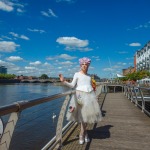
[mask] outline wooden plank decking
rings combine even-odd
[[[103,115],[103,120],[99,123],[95,125],[88,125],[88,132],[91,140],[88,144],[80,145],[78,144],[79,126],[77,126],[71,131],[66,136],[64,140],[62,149],[65,150],[149,150],[150,148],[150,118],[143,113],[142,113],[140,109],[134,106],[135,105],[129,101],[123,94],[124,93],[108,93],[106,96],[102,109]]]

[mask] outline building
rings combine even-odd
[[[0,66],[0,73],[3,74],[7,74],[7,68],[4,66]]]
[[[136,57],[136,71],[145,70],[150,71],[150,40],[142,49],[137,51],[135,55]]]
[[[132,73],[136,71],[135,68],[135,67],[130,66],[130,67],[126,69],[122,69],[123,75],[124,76],[130,73]]]

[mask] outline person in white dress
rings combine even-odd
[[[93,89],[92,85],[92,81],[91,77],[87,74],[89,65],[90,65],[91,61],[89,58],[83,57],[84,58],[79,59],[79,61],[81,69],[80,71],[75,73],[73,79],[71,83],[70,83],[66,81],[65,80],[62,74],[59,74],[60,80],[62,82],[66,85],[72,88],[76,87],[75,88],[76,90],[76,94],[72,96],[69,106],[69,110],[67,113],[67,120],[72,121],[76,121],[80,123],[81,123],[81,128],[79,138],[79,144],[84,144],[84,142],[89,142],[90,140],[87,133],[87,128],[86,130],[87,123],[96,123],[102,120],[102,116],[100,108],[100,107],[97,101],[96,95]]]

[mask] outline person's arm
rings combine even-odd
[[[71,83],[70,83],[66,81],[65,80],[64,78],[60,73],[59,78],[60,76],[60,81],[61,81],[67,86],[71,88],[74,88],[77,82],[77,78],[76,74],[75,74]]]
[[[59,74],[60,81],[62,82],[66,81],[65,80],[62,74]]]

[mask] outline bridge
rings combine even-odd
[[[60,79],[23,79],[19,81],[22,83],[59,83],[60,81]],[[66,81],[70,81],[72,79],[68,78],[67,77]]]
[[[103,116],[103,120],[96,124],[92,124],[88,125],[88,133],[90,138],[90,142],[82,145],[78,145],[79,135],[79,130],[80,126],[75,122],[70,122],[63,126],[64,118],[71,95],[75,93],[75,91],[70,91],[63,93],[44,98],[34,100],[30,101],[26,101],[18,102],[12,105],[7,106],[0,108],[0,116],[3,116],[7,114],[11,114],[4,131],[2,138],[1,137],[0,149],[4,150],[9,149],[10,144],[14,129],[17,122],[20,118],[18,117],[21,112],[27,108],[54,100],[65,96],[65,98],[59,114],[56,131],[56,136],[51,139],[48,143],[43,145],[43,147],[39,148],[37,140],[37,146],[35,145],[36,150],[40,149],[45,150],[59,149],[68,150],[77,150],[75,149],[84,150],[135,150],[133,149],[140,150],[148,150],[150,146],[150,134],[149,136],[150,128],[150,88],[121,85],[112,85],[106,84],[104,85],[98,85],[96,93],[102,112]]]
[[[22,83],[51,83],[60,82],[60,80],[52,79],[23,79],[19,81]]]

